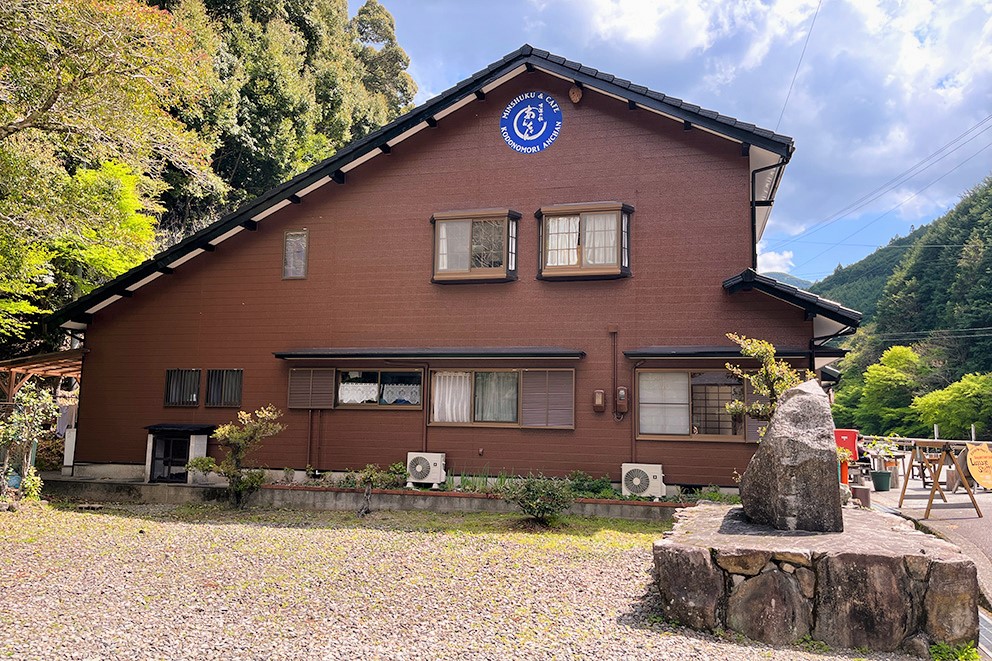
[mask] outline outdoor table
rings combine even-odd
[[[911,463],[919,460],[925,471],[929,471],[932,483],[927,506],[923,519],[929,518],[935,496],[939,493],[942,499],[947,503],[947,499],[940,484],[940,475],[945,463],[950,463],[956,471],[957,475],[964,475],[950,442],[937,440],[931,441],[919,441],[913,441],[913,448],[911,452]],[[968,481],[964,479],[962,483],[979,518],[983,516]],[[902,507],[905,497],[908,480],[904,480],[898,506]],[[928,458],[926,454],[940,452],[937,461]]]

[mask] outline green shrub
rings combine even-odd
[[[615,499],[620,496],[613,487],[609,477],[605,475],[597,479],[582,471],[574,471],[569,474],[567,478],[570,483],[573,494],[577,497]]]
[[[540,475],[529,475],[528,477],[508,483],[502,492],[503,499],[518,506],[522,512],[542,524],[546,525],[553,519],[569,508],[574,501],[570,481],[553,478],[545,478]]]
[[[980,661],[980,656],[972,641],[960,645],[954,646],[944,643],[938,643],[930,646],[930,651],[933,661]]]
[[[43,485],[43,481],[34,466],[29,466],[26,471],[21,486],[21,491],[25,499],[30,500],[40,500]]]
[[[242,508],[246,503],[247,498],[261,487],[265,480],[265,474],[263,470],[243,468],[243,463],[247,455],[262,443],[264,439],[280,433],[285,427],[276,421],[282,416],[282,412],[271,404],[252,413],[239,410],[236,421],[219,426],[212,436],[227,450],[227,454],[219,465],[210,456],[191,459],[187,464],[187,470],[195,470],[203,473],[216,472],[228,479],[227,491],[231,504]]]

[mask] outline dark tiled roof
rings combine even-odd
[[[579,359],[585,356],[584,351],[559,347],[509,347],[500,346],[496,347],[354,347],[328,348],[305,348],[274,352],[274,357],[289,360],[320,359],[418,359],[505,358],[532,358]]]
[[[428,121],[466,96],[522,66],[536,67],[623,98],[629,101],[726,136],[771,151],[787,161],[793,150],[793,138],[774,133],[660,93],[525,44],[520,48],[376,131],[347,145],[334,155],[254,199],[235,211],[51,315],[47,321],[57,324],[69,321],[88,322],[86,311],[157,272],[168,272],[168,265],[239,226],[251,223],[251,218],[327,177],[343,183],[345,178],[342,168],[423,122]]]
[[[856,328],[862,319],[862,313],[843,306],[836,302],[821,297],[809,292],[760,274],[749,268],[723,282],[723,288],[730,292],[757,290],[773,296],[811,312],[843,324]]]

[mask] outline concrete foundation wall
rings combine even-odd
[[[226,501],[224,488],[177,484],[153,484],[133,482],[70,480],[46,477],[44,492],[47,497],[58,497],[97,502],[115,502],[165,504],[181,504]],[[473,494],[405,491],[377,491],[373,492],[371,504],[372,510],[422,510],[438,512],[478,512],[519,513],[517,507],[500,499]],[[357,511],[364,503],[364,492],[356,490],[292,487],[268,484],[252,497],[248,504],[259,507],[323,510]],[[674,503],[582,501],[574,504],[567,514],[621,519],[668,521],[683,505]]]

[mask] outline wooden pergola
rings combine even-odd
[[[86,349],[79,348],[70,350],[21,357],[0,361],[0,394],[2,398],[1,403],[12,403],[19,389],[33,376],[46,377],[67,377],[80,378],[82,359]]]

